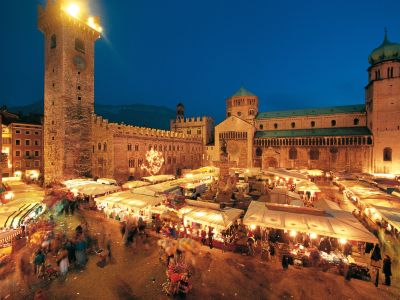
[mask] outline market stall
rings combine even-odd
[[[149,182],[141,181],[135,180],[137,181],[128,181],[122,185],[122,188],[125,189],[133,189],[138,188],[144,186],[146,186],[152,184]]]
[[[382,224],[386,222],[385,226],[386,230],[390,231],[394,231],[397,235],[399,231],[400,233],[400,209],[396,208],[391,208],[383,207],[375,205],[370,206],[372,207],[367,207],[366,210],[366,214],[373,220]]]
[[[115,192],[121,190],[119,186],[112,184],[103,184],[104,181],[97,182],[92,180],[84,179],[74,179],[72,180],[68,180],[64,182],[64,185],[75,195],[81,194],[82,195],[95,197]]]
[[[103,210],[106,215],[116,219],[122,220],[131,216],[139,217],[143,217],[145,219],[151,219],[152,211],[156,206],[161,204],[165,199],[164,197],[146,195],[130,191],[124,191],[113,194],[101,197],[95,199],[96,204],[98,208]]]

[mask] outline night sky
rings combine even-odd
[[[95,101],[99,103],[147,103],[174,108],[177,102],[185,103],[187,115],[211,115],[219,121],[224,117],[225,99],[243,85],[259,97],[260,111],[363,103],[367,73],[369,53],[382,42],[385,25],[388,29],[390,41],[400,42],[400,1],[299,1],[173,0],[125,0],[91,0],[90,4],[94,14],[101,15],[105,37],[96,43],[95,72]],[[0,104],[20,105],[43,99],[43,36],[37,29],[37,4],[45,1],[23,0],[2,1],[1,20],[1,41]]]

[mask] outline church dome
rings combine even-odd
[[[387,33],[385,30],[385,34],[384,39],[381,45],[377,48],[372,51],[368,58],[369,64],[374,65],[381,62],[389,60],[400,60],[400,44],[390,42],[387,37]]]

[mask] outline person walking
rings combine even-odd
[[[44,264],[45,262],[45,256],[42,250],[40,249],[39,249],[36,254],[34,260],[35,269],[35,273],[37,276],[38,277],[42,276]]]
[[[375,269],[376,274],[375,281],[375,286],[378,287],[379,281],[379,270],[381,266],[380,265],[380,261],[382,260],[380,247],[378,246],[380,245],[376,244],[371,255],[371,267],[372,265]]]
[[[392,274],[391,269],[391,258],[387,255],[386,255],[383,261],[383,272],[385,276],[385,285],[391,286],[391,278]]]
[[[209,244],[209,248],[212,249],[213,247],[213,234],[214,236],[213,230],[210,226],[209,228],[208,236]]]
[[[57,261],[59,266],[60,273],[63,277],[67,275],[69,265],[68,252],[64,246],[59,252]]]

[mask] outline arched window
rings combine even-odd
[[[392,149],[390,148],[384,148],[383,153],[383,160],[386,161],[392,161]]]
[[[132,144],[128,144],[127,149],[129,150],[127,151],[132,151]]]
[[[291,128],[295,128],[295,122],[292,122],[291,124]]]
[[[289,149],[289,159],[293,160],[297,159],[297,149],[293,147]]]
[[[85,53],[85,49],[84,42],[80,39],[76,38],[75,41],[75,49],[80,52]]]
[[[311,149],[309,153],[309,156],[310,160],[319,160],[319,150],[317,149]]]
[[[256,147],[256,156],[260,157],[261,155],[262,157],[262,150],[259,146],[257,149]]]
[[[336,120],[331,120],[331,126],[336,126]]]
[[[356,117],[353,121],[354,126],[355,125],[359,125],[359,119],[357,118]]]
[[[50,48],[52,49],[56,48],[57,44],[56,36],[54,33],[51,37],[50,42]]]
[[[101,143],[98,143],[98,149],[100,152],[101,148]]]
[[[103,145],[103,151],[107,151],[107,145],[105,142]]]
[[[311,127],[315,127],[315,121],[311,121]]]
[[[278,128],[278,124],[276,122],[274,125],[275,130],[276,129]]]
[[[259,128],[262,130],[263,130],[263,124],[260,124]]]

